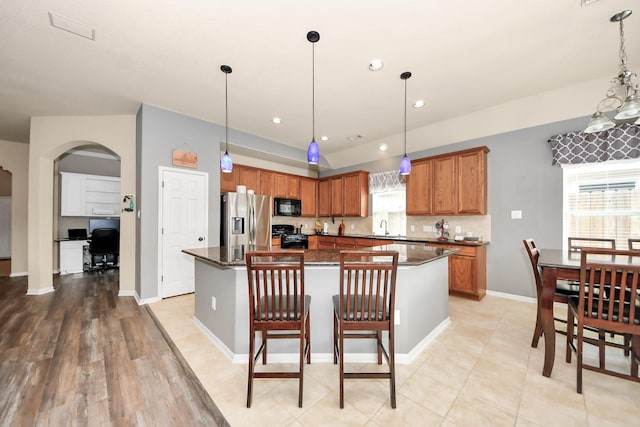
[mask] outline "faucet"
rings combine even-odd
[[[384,231],[385,236],[389,234],[388,229],[388,224],[386,219],[382,219],[380,224],[380,228],[382,228],[384,222],[384,227],[385,233]]]

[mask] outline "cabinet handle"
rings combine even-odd
[[[198,240],[198,241],[202,241],[205,239],[203,237],[199,237]]]

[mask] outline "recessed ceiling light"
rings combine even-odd
[[[273,124],[282,124],[282,119],[278,117],[275,117],[271,120]]]
[[[346,138],[350,141],[356,141],[360,140],[364,138],[363,136],[359,134],[356,134],[354,135],[349,136]]]
[[[417,100],[413,105],[414,108],[420,108],[425,106],[425,101],[423,100]]]
[[[48,13],[51,26],[94,41],[95,41],[95,30],[92,28],[86,25],[57,14],[55,14],[50,11]]]
[[[383,68],[384,65],[382,60],[378,59],[372,59],[369,65],[369,69],[372,71],[378,71]]]
[[[388,149],[388,145],[383,143],[379,145],[379,150],[382,151],[386,151]]]
[[[321,136],[321,141],[328,141],[329,139],[329,137],[325,135],[326,136]]]

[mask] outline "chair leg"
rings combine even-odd
[[[571,308],[567,306],[567,323],[566,346],[566,353],[565,358],[567,363],[571,363],[572,355],[572,348],[574,336],[574,328],[575,330],[574,322],[574,316]]]
[[[582,394],[582,375],[583,353],[583,330],[579,325],[578,327],[577,350],[577,356],[576,354],[577,364],[577,376],[576,380],[577,384],[577,393]]]
[[[306,346],[305,350],[307,353],[307,364],[311,364],[311,355],[310,334],[310,313],[309,311],[305,324],[305,328]]]
[[[624,356],[627,357],[630,355],[631,341],[631,335],[629,334],[624,334]]]
[[[305,359],[306,331],[306,326],[300,331],[299,346],[299,395],[299,399],[298,406],[302,409],[303,391],[304,364]]]
[[[339,354],[339,360],[340,382],[340,409],[344,408],[344,356],[343,352],[344,344],[344,332],[340,324],[339,336],[338,340],[339,344],[337,351],[341,354]]]
[[[248,363],[248,376],[247,399],[247,408],[251,408],[252,398],[253,378],[254,366],[254,362],[253,357],[254,359],[255,332],[251,330],[250,335],[248,357],[249,358]]]
[[[604,369],[605,367],[605,356],[606,352],[605,345],[606,334],[604,330],[599,330],[598,335],[599,360],[599,365],[600,369]]]
[[[640,357],[640,335],[635,335],[630,337],[631,345],[631,376],[638,378],[638,372],[639,368],[638,364]]]
[[[533,348],[537,348],[539,340],[542,335],[543,330],[542,327],[542,323],[540,317],[540,313],[538,309],[536,318],[536,322],[532,339],[531,343],[531,347]]]
[[[338,347],[337,349],[338,343],[338,320],[334,310],[333,321],[333,363],[336,364],[338,363]]]
[[[378,364],[381,365],[382,363],[382,331],[377,331],[377,350]]]
[[[262,331],[261,336],[262,334],[262,361],[263,365],[267,365],[267,340],[268,336],[267,331]]]
[[[394,334],[393,325],[391,325],[389,332],[389,358],[390,380],[390,394],[391,406],[394,410],[396,407],[396,398],[395,375],[395,355]]]

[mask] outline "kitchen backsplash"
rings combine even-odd
[[[406,236],[411,237],[430,238],[435,237],[435,224],[443,219],[449,223],[450,240],[453,240],[455,235],[464,235],[469,232],[473,236],[481,236],[483,241],[491,241],[491,215],[477,215],[475,216],[413,216],[407,217]],[[335,217],[333,222],[331,218],[317,218],[320,223],[328,222],[329,234],[337,234],[340,223],[344,219],[346,235],[365,235],[382,233],[383,229],[372,229],[372,217],[365,218],[349,217],[345,218]],[[272,224],[289,224],[297,226],[302,225],[302,232],[306,234],[314,234],[316,218],[288,217],[276,216],[272,218]],[[456,227],[460,227],[460,232],[456,232]],[[426,226],[428,231],[423,231]]]

